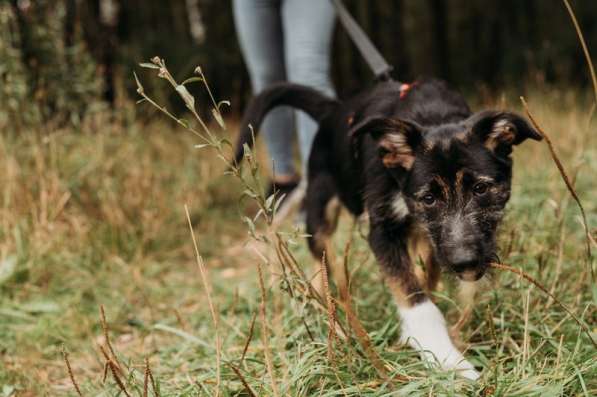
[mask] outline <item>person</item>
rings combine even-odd
[[[335,17],[335,11],[330,1],[324,0],[233,0],[233,15],[240,46],[249,74],[254,95],[259,93],[273,83],[287,81],[310,86],[330,96],[336,96],[330,77],[330,53]],[[280,107],[271,111],[264,121],[261,132],[265,139],[269,155],[272,159],[272,171],[273,179],[268,192],[288,195],[300,183],[300,177],[295,168],[293,158],[293,146],[295,130],[295,116],[289,108]],[[302,166],[302,172],[305,177],[308,158],[313,140],[317,130],[317,124],[304,112],[296,112],[296,129]]]

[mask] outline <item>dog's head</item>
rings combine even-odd
[[[503,209],[510,196],[511,174],[512,161],[510,155],[513,145],[517,145],[529,138],[540,141],[541,137],[521,116],[509,112],[483,111],[459,122],[429,127],[422,127],[410,121],[384,118],[371,118],[363,121],[353,128],[352,134],[366,133],[371,135],[378,147],[381,162],[395,179],[398,187],[390,205],[396,217],[410,217],[426,231],[436,258],[444,265],[466,280],[476,280],[484,274],[489,263],[495,255],[495,236],[497,227],[503,215]]]

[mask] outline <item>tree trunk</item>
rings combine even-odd
[[[389,52],[393,65],[396,69],[394,75],[398,80],[405,81],[412,78],[411,73],[411,66],[409,60],[409,56],[405,38],[404,21],[404,5],[403,0],[396,0],[393,4],[393,23],[391,26],[392,45]]]
[[[77,12],[77,0],[65,0],[65,6],[66,12],[64,22],[64,42],[66,47],[68,48],[73,46],[75,41],[75,35]]]
[[[86,2],[87,17],[83,26],[83,32],[85,40],[90,51],[99,65],[104,84],[102,98],[114,108],[115,102],[115,60],[117,48],[117,34],[120,4],[113,0],[91,0]]]
[[[451,76],[449,42],[448,39],[448,23],[446,1],[444,0],[429,0],[429,4],[431,9],[433,42],[435,64],[437,65],[439,76],[449,80]]]
[[[186,0],[186,6],[187,14],[189,25],[190,35],[195,43],[198,45],[203,43],[205,39],[205,27],[203,23],[201,18],[201,14],[199,10],[199,0]]]
[[[21,53],[23,64],[28,72],[29,76],[29,81],[31,93],[35,93],[39,76],[38,60],[36,59],[35,52],[33,48],[32,37],[30,24],[27,16],[20,6],[18,0],[10,0],[11,6],[16,18],[19,32],[21,49]]]

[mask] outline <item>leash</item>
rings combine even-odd
[[[353,42],[373,72],[377,81],[392,81],[391,73],[394,68],[387,63],[381,54],[347,10],[341,0],[330,0],[336,9],[336,13],[342,25]]]

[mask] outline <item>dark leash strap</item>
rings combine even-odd
[[[336,10],[337,15],[342,25],[373,72],[377,81],[388,81],[392,80],[391,74],[393,67],[388,64],[381,54],[347,10],[341,0],[331,0]]]

